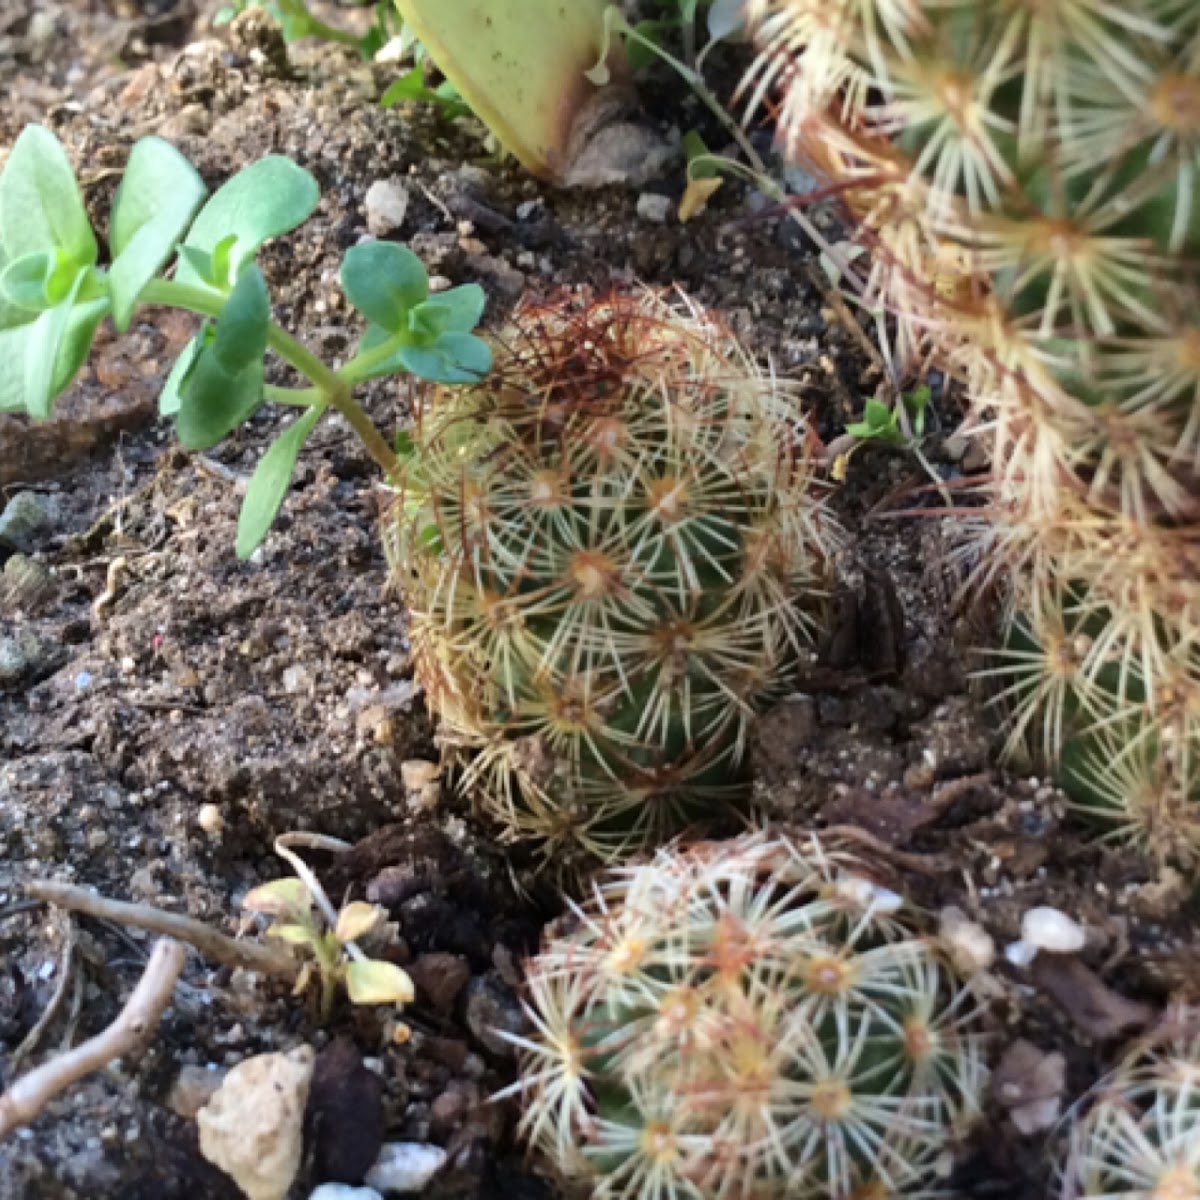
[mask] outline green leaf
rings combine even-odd
[[[279,939],[293,945],[306,945],[314,948],[317,940],[313,930],[305,925],[297,924],[278,924],[270,927],[267,931],[267,936]]]
[[[342,287],[351,304],[374,324],[393,334],[404,328],[408,311],[425,301],[428,294],[428,278],[421,260],[408,248],[393,243],[375,241],[352,247],[344,256],[340,272]]]
[[[417,345],[426,346],[431,345],[444,333],[449,331],[449,323],[452,315],[451,310],[433,300],[422,303],[408,313],[407,326]]]
[[[683,135],[682,146],[688,166],[688,178],[693,179],[703,179],[719,177],[720,172],[718,166],[710,160],[712,156],[711,152],[698,131],[691,130]]]
[[[271,445],[257,466],[246,491],[239,517],[236,545],[237,558],[246,560],[262,542],[274,521],[286,495],[300,450],[322,413],[322,409],[314,407],[304,413]]]
[[[345,971],[347,992],[351,1001],[357,1004],[409,1004],[414,998],[413,982],[407,973],[394,964],[377,960],[354,961],[348,964]]]
[[[420,66],[416,66],[391,84],[378,102],[382,108],[392,107],[401,102],[426,103],[436,106],[448,120],[456,120],[471,114],[471,110],[458,91],[447,79],[435,89],[431,89],[424,83],[424,69]]]
[[[55,379],[60,373],[57,369],[58,359],[67,337],[76,297],[91,269],[85,266],[79,272],[68,294],[58,305],[43,312],[32,323],[22,328],[28,332],[24,343],[24,408],[34,419],[47,419],[51,413],[52,402],[56,394]]]
[[[492,364],[491,350],[485,342],[468,334],[448,333],[442,335],[434,345],[429,347],[404,346],[399,348],[396,356],[405,368],[419,378],[447,384],[465,384],[478,383],[490,372]]]
[[[97,244],[88,219],[70,162],[60,142],[48,129],[38,125],[27,125],[17,140],[0,177],[0,242],[9,258],[40,251],[60,251],[76,268],[95,264],[97,257]]]
[[[115,325],[120,333],[127,329],[142,290],[163,268],[208,192],[201,178],[187,159],[169,143],[157,137],[146,137],[135,143],[114,203],[109,241],[114,257],[109,277]]]
[[[445,327],[447,332],[470,333],[476,328],[482,316],[486,302],[486,296],[479,284],[467,284],[435,294],[427,302],[449,312],[449,318]]]
[[[0,275],[0,294],[10,307],[34,314],[55,306],[69,293],[81,268],[60,251],[50,249],[31,252],[9,262]]]
[[[100,296],[82,303],[77,297],[62,335],[58,350],[51,382],[51,396],[60,395],[70,384],[80,369],[88,354],[99,323],[110,310],[111,305],[108,296]]]
[[[176,420],[179,439],[187,450],[209,449],[250,416],[263,401],[264,362],[270,318],[269,297],[261,270],[252,263],[240,276],[219,317],[213,333],[189,369],[180,391],[181,400]]]
[[[487,343],[472,335],[455,332],[443,333],[431,346],[402,346],[377,365],[361,379],[377,378],[406,371],[423,378],[437,382],[467,384],[480,382],[492,369],[492,353]],[[394,336],[377,326],[368,327],[359,344],[357,354],[362,355],[380,346]]]
[[[178,412],[181,402],[181,390],[192,367],[203,348],[203,341],[199,335],[190,341],[178,357],[170,372],[159,397],[159,411],[162,416],[173,416]]]
[[[268,916],[291,918],[298,914],[309,912],[312,902],[311,896],[305,884],[298,878],[289,877],[272,881],[254,888],[242,899],[241,908]]]
[[[240,275],[217,320],[215,337],[212,343],[211,351],[216,360],[229,371],[238,370],[261,360],[266,351],[270,319],[270,300],[264,276],[257,265],[251,264]]]
[[[191,280],[213,288],[217,287],[212,254],[187,245],[179,245],[178,250],[179,269],[177,271],[177,278],[181,278],[185,272]]]
[[[222,241],[232,235],[235,239],[228,272],[221,280],[223,286],[236,277],[242,265],[251,259],[265,241],[294,229],[311,215],[319,200],[319,190],[313,176],[283,156],[268,156],[243,169],[216,192],[200,212],[188,233],[185,245],[211,254]],[[184,283],[204,282],[194,271],[187,258],[182,256],[176,279]]]
[[[0,412],[27,412],[25,394],[25,363],[30,333],[30,323],[0,329]]]

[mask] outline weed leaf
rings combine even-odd
[[[188,233],[185,245],[212,254],[220,243],[232,235],[236,239],[226,275],[218,281],[225,287],[267,239],[279,236],[299,226],[313,213],[319,200],[319,189],[312,176],[289,159],[279,156],[268,156],[243,169],[220,188],[203,207]],[[176,278],[185,283],[203,282],[186,257],[182,256]]]
[[[161,271],[207,194],[205,184],[187,159],[165,140],[150,136],[135,143],[113,206],[110,240],[114,259],[109,277],[115,326],[120,333],[127,329],[142,289]]]
[[[9,258],[40,251],[60,251],[76,267],[95,265],[97,246],[71,165],[60,142],[47,128],[28,124],[17,139],[0,178],[0,242]]]
[[[288,490],[300,450],[315,426],[323,410],[313,406],[305,412],[274,442],[263,456],[252,476],[245,495],[239,517],[236,544],[237,558],[246,560],[262,542],[274,521]]]
[[[428,295],[428,278],[421,260],[410,250],[394,243],[376,241],[353,247],[344,255],[340,273],[343,290],[353,306],[371,322],[392,335],[404,328],[409,311],[423,303]]]

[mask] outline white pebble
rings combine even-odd
[[[384,1200],[378,1191],[368,1187],[358,1187],[342,1183],[327,1183],[319,1186],[311,1194],[308,1200]]]
[[[440,1147],[426,1144],[401,1142],[397,1143],[385,1143],[375,1164],[367,1174],[365,1181],[369,1187],[385,1193],[411,1193],[421,1191],[447,1160],[446,1151]]]
[[[1038,949],[1058,953],[1073,953],[1082,949],[1086,940],[1085,931],[1078,923],[1061,911],[1051,907],[1041,906],[1028,910],[1022,920],[1021,939]]]
[[[888,915],[896,912],[901,908],[903,901],[900,895],[859,876],[843,876],[835,882],[833,889],[834,895],[837,899],[863,910]]]
[[[994,963],[996,950],[993,938],[982,926],[970,920],[962,910],[951,906],[943,909],[940,915],[939,937],[955,968],[962,976],[969,978],[989,968]]]
[[[224,827],[224,818],[218,806],[210,803],[201,806],[197,815],[197,823],[201,830],[210,836],[215,836],[221,833]]]
[[[404,223],[409,203],[409,193],[401,181],[393,180],[377,180],[369,188],[365,197],[365,207],[368,229],[377,238],[396,232]]]
[[[654,224],[665,224],[669,218],[673,205],[671,198],[662,194],[646,192],[639,195],[636,207],[637,216],[641,219]]]

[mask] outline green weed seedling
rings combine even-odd
[[[160,410],[174,420],[179,440],[189,451],[211,448],[253,416],[265,402],[296,408],[299,415],[264,454],[248,485],[239,520],[236,553],[246,559],[263,540],[283,503],[300,449],[329,410],[342,414],[391,482],[398,483],[401,467],[391,447],[354,398],[355,389],[368,380],[405,373],[443,383],[477,383],[491,370],[490,348],[472,333],[482,314],[485,294],[473,283],[432,295],[424,267],[412,251],[391,242],[368,242],[347,250],[339,272],[344,293],[368,324],[352,359],[335,369],[272,321],[268,285],[255,257],[265,242],[295,229],[313,213],[320,197],[315,179],[289,159],[272,155],[247,166],[210,197],[200,176],[184,156],[161,138],[144,138],[133,147],[111,214],[106,266],[66,153],[49,130],[32,124],[19,137],[0,176],[0,410],[45,419],[83,364],[99,324],[107,316],[123,334],[142,305],[166,306],[198,314],[205,322],[177,360],[160,395]],[[273,353],[306,379],[309,386],[283,387],[265,383],[267,353]]]
[[[234,0],[216,12],[212,23],[218,27],[229,23],[242,12],[252,8],[261,8],[279,24],[285,42],[290,43],[311,37],[346,46],[358,51],[363,58],[369,61],[400,31],[397,27],[399,22],[390,0],[379,0],[373,6],[373,23],[363,36],[329,24],[316,17],[302,0]]]
[[[901,395],[897,404],[891,407],[876,399],[870,399],[866,402],[863,421],[846,425],[846,432],[861,442],[868,441],[908,449],[915,445],[924,434],[926,413],[931,399],[929,386],[923,385],[910,392]],[[907,430],[904,424],[907,417]]]

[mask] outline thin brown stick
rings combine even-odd
[[[71,981],[76,935],[74,923],[69,915],[63,914],[60,918],[63,924],[64,940],[56,986],[53,995],[39,1019],[11,1056],[10,1069],[14,1069],[35,1049],[43,1034],[55,1018],[68,992]]]
[[[820,830],[823,836],[833,842],[843,840],[857,843],[866,847],[875,854],[902,869],[926,875],[938,875],[949,868],[944,856],[919,854],[900,850],[863,828],[849,824],[836,824]]]
[[[30,1124],[53,1098],[80,1080],[139,1047],[155,1030],[170,1000],[186,958],[182,944],[165,937],[155,944],[141,978],[118,1017],[102,1032],[73,1049],[54,1058],[22,1077],[0,1096],[0,1141],[18,1128]]]
[[[32,881],[24,885],[24,892],[32,898],[119,924],[129,925],[188,943],[206,957],[224,965],[242,968],[294,983],[300,971],[300,962],[286,949],[231,938],[196,920],[146,905],[111,900],[79,887],[52,881]]]

